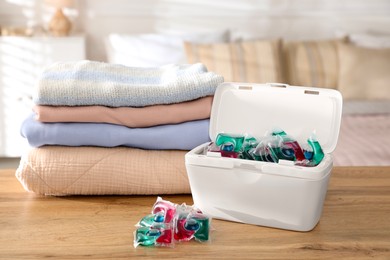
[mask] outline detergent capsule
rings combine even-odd
[[[158,236],[157,233],[150,233],[150,227],[138,227],[134,233],[134,247],[137,247],[138,245],[147,246],[151,246],[156,244],[156,240]]]
[[[202,213],[197,212],[189,215],[188,220],[189,221],[191,220],[187,226],[187,228],[191,228],[196,229],[196,231],[194,235],[195,240],[202,242],[204,242],[209,241],[210,237],[209,238],[210,230],[210,224],[211,220],[209,217]],[[198,223],[196,224],[193,222],[191,221],[194,221]]]
[[[232,143],[225,143],[224,145],[223,143],[220,147],[222,151],[230,152],[234,151],[235,147]]]
[[[314,153],[312,147],[307,144],[303,144],[302,147],[304,155],[306,160],[310,160],[309,161],[313,159],[313,157]]]
[[[172,224],[170,223],[155,223],[152,227],[152,228],[157,230],[156,233],[160,232],[160,234],[156,239],[156,245],[161,246],[172,246],[174,241],[173,239]]]
[[[229,134],[223,133],[219,133],[216,138],[215,143],[219,147],[221,151],[232,152],[240,152],[240,151],[245,139],[244,135]]]
[[[306,143],[303,147],[303,151],[305,156],[305,159],[301,161],[296,161],[295,164],[301,166],[312,167],[316,166],[322,161],[324,157],[324,153],[321,146],[316,137],[314,133],[312,133],[310,137],[307,140],[307,145]]]
[[[290,146],[286,145],[282,145],[280,148],[280,150],[279,154],[280,154],[279,158],[287,160],[295,160],[295,154],[294,149]]]
[[[146,234],[150,237],[156,237],[156,238],[160,236],[161,235],[161,231],[157,229],[153,228],[150,228]]]
[[[153,225],[155,217],[155,214],[150,214],[146,216],[141,219],[137,225],[145,227],[149,227]]]
[[[161,197],[158,197],[157,200],[154,205],[152,210],[152,214],[156,214],[155,215],[159,214],[157,218],[160,218],[161,213],[163,216],[163,222],[165,223],[169,223],[173,220],[176,210],[176,209],[175,205],[171,202],[163,200]]]
[[[254,136],[246,135],[244,141],[244,143],[241,150],[239,158],[244,159],[251,160],[255,160],[255,156],[254,156],[253,152],[258,144],[259,143],[256,138],[252,137]]]
[[[175,240],[180,241],[188,241],[192,239],[194,237],[195,231],[187,228],[187,218],[179,218],[177,221],[174,236]]]
[[[276,136],[267,136],[259,142],[253,154],[258,157],[261,161],[277,163],[279,160],[278,155],[277,157],[278,150],[280,146],[280,138]]]
[[[281,129],[275,129],[272,133],[273,136],[277,136],[281,137],[282,141],[280,145],[280,149],[278,152],[278,156],[280,159],[291,160],[296,160],[301,161],[305,159],[302,149],[298,143],[294,138],[289,135],[285,134],[287,133]]]
[[[194,231],[194,234],[200,227],[200,225],[197,220],[193,219],[186,219],[185,225],[184,226],[185,230],[190,231]]]
[[[191,240],[194,236],[195,232],[195,230],[186,228],[188,223],[188,219],[187,218],[189,214],[192,209],[193,208],[184,204],[183,204],[178,206],[177,207],[176,212],[177,212],[176,216],[176,220],[174,230],[174,239],[178,241],[187,241]]]
[[[324,153],[320,144],[318,141],[316,136],[314,132],[313,132],[307,141],[310,147],[312,148],[313,154],[311,161],[315,164],[313,165],[318,165],[322,160],[324,157]]]

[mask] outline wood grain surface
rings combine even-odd
[[[138,258],[185,259],[192,258],[215,259],[296,259],[315,258],[322,259],[367,258],[390,259],[390,167],[335,167],[332,174],[322,216],[318,225],[311,232],[296,232],[230,222],[213,219],[212,242],[203,244],[194,241],[178,244],[173,248],[133,247],[133,236],[134,226],[143,216],[148,215],[157,196],[99,196],[42,197],[26,192],[13,175],[16,170],[0,170],[0,259],[36,259],[47,258],[70,259],[119,259]],[[178,196],[163,196],[172,202],[192,204],[192,198],[188,194]]]

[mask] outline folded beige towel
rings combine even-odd
[[[206,97],[191,101],[167,105],[158,105],[139,108],[133,107],[119,107],[117,108],[101,106],[77,106],[73,107],[65,106],[46,106],[36,105],[33,109],[36,114],[36,120],[43,122],[79,122],[102,123],[108,123],[127,126],[128,127],[147,127],[166,124],[176,124],[191,121],[205,119],[210,117],[211,109],[213,97],[211,96]]]
[[[71,195],[110,195],[173,194],[190,193],[190,188],[184,162],[185,151],[167,150],[163,151],[147,150],[123,147],[111,148],[85,147],[45,146],[40,148],[34,148],[24,155],[16,172],[16,176],[26,190],[39,194],[60,196]]]

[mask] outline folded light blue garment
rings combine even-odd
[[[156,150],[165,149],[190,150],[201,144],[209,141],[209,119],[203,120],[191,121],[179,124],[171,125],[163,125],[146,128],[129,128],[124,126],[118,125],[99,123],[43,123],[39,122],[34,119],[35,114],[31,114],[23,123],[21,127],[21,135],[26,138],[31,146],[38,147],[45,145],[84,146],[97,146],[108,147],[125,146],[146,149]]]
[[[217,86],[224,81],[223,76],[207,71],[206,67],[200,63],[189,65],[168,65],[156,68],[139,68],[93,61],[79,61],[75,62],[59,62],[45,68],[37,82],[37,91],[34,97],[34,103],[41,105],[70,106],[81,106],[98,105],[114,107],[126,106],[139,107],[162,104],[170,104],[193,100],[202,97],[214,95]]]

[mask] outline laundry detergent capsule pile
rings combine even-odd
[[[206,242],[210,241],[210,230],[211,218],[195,207],[186,205],[185,203],[178,205],[158,197],[156,202],[153,206],[151,213],[140,220],[136,225],[136,229],[134,233],[134,247],[143,246],[159,246],[174,247],[175,243],[180,242],[186,242],[192,240],[200,242]]]
[[[313,167],[318,165],[324,159],[324,153],[320,144],[314,132],[309,137],[306,143],[301,145],[295,138],[288,134],[283,130],[278,128],[273,130],[270,134],[266,135],[259,139],[247,134],[243,135],[243,134],[219,133],[216,138],[215,142],[210,143],[205,151],[206,156],[211,154],[209,153],[216,153],[223,157],[269,162],[273,163],[277,163],[281,160],[286,160],[294,162],[294,164],[300,166]]]

